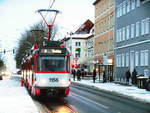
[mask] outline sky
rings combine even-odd
[[[14,49],[12,48],[17,48],[17,43],[21,36],[21,34],[31,26],[42,20],[41,16],[37,13],[34,13],[39,9],[47,9],[52,2],[52,0],[0,0],[0,48],[2,52],[5,48],[7,50],[6,51]],[[76,29],[88,19],[90,19],[93,23],[94,21],[94,9],[93,2],[96,0],[55,0],[54,4],[52,8],[52,9],[56,9],[60,11],[61,13],[57,16],[56,21],[56,25],[57,23],[60,27],[60,31],[59,38],[62,38],[68,32],[74,31]],[[13,55],[12,52],[7,52],[5,55],[1,53],[1,54],[6,62],[6,63],[10,68],[15,69],[14,53]]]

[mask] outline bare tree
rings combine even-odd
[[[42,42],[47,39],[43,37],[47,37],[48,31],[47,26],[41,22],[38,23],[30,27],[30,29],[25,31],[24,34],[23,32],[19,41],[19,45],[17,50],[16,51],[16,57],[15,55],[16,64],[17,68],[20,68],[21,66],[22,59],[32,47],[35,44],[41,44],[41,42]],[[52,30],[51,40],[54,40],[54,38],[56,35],[56,33],[58,30],[57,26],[54,26],[54,28]]]

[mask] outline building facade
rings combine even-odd
[[[115,34],[115,64],[116,66],[115,71],[116,75],[115,79],[118,81],[125,81],[126,77],[125,76],[126,71],[129,70],[132,74],[133,69],[136,69],[138,75],[142,74],[145,76],[150,76],[150,12],[149,14],[150,8],[150,0],[116,0],[116,15]]]
[[[115,0],[96,0],[93,4],[95,7],[95,22],[94,26],[95,30],[94,39],[94,56],[93,63],[94,61],[94,66],[101,77],[102,74],[103,76],[104,70],[108,78],[111,78],[111,82],[113,79],[113,74],[114,56],[114,33],[115,15]]]
[[[114,61],[114,32],[115,14],[115,0],[96,0],[93,4],[95,7],[95,26],[94,43],[94,62],[99,65],[113,65]],[[100,72],[103,72],[103,68],[102,71]]]
[[[92,72],[93,70],[93,60],[94,56],[93,58],[94,54],[94,47],[93,49],[94,41],[94,27],[93,27],[90,32],[91,35],[88,37],[87,38],[86,45],[87,51],[87,55],[86,64],[85,62],[87,70],[88,72]]]
[[[87,48],[89,47],[89,43],[91,43],[91,39],[93,35],[90,33],[92,32],[90,32],[94,25],[90,20],[88,20],[86,21],[73,33],[69,35],[63,39],[65,45],[68,49],[71,55],[71,62],[72,68],[75,68],[79,66],[82,67],[86,65],[86,67],[89,59],[90,61],[89,56],[90,53],[87,53],[93,51],[92,48]]]

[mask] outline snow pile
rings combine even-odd
[[[28,93],[25,88],[26,87],[21,87],[19,79],[18,80],[14,79],[10,79],[6,78],[8,79],[4,79],[0,81],[0,113],[39,113],[36,107]]]
[[[80,81],[75,81],[73,82],[80,83],[86,85],[92,86],[97,88],[103,90],[114,92],[125,96],[131,97],[133,98],[141,101],[150,103],[150,91],[146,91],[145,89],[139,89],[138,87],[132,86],[126,86],[118,84],[112,83],[99,83],[98,81],[95,83],[94,84],[92,80],[82,80]]]

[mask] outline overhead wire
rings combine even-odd
[[[52,0],[50,0],[49,4],[48,9],[51,9],[55,1],[56,0],[53,0],[52,4],[51,1]],[[44,17],[46,18],[48,13],[47,11]]]

